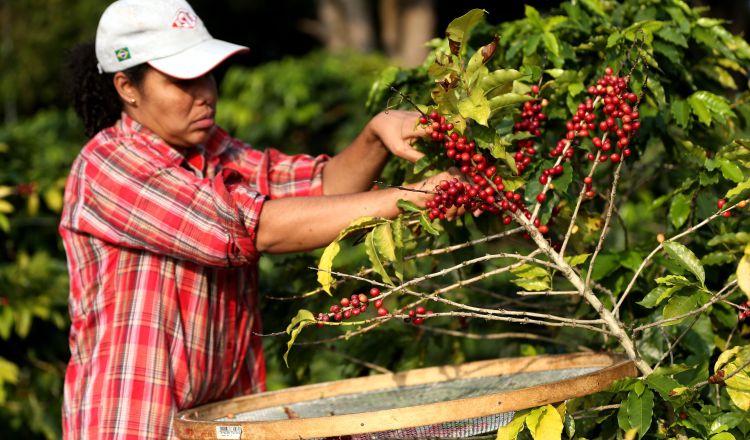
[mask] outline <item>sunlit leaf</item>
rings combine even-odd
[[[284,361],[288,368],[288,355],[293,345],[303,328],[316,322],[314,315],[308,310],[301,309],[286,328],[286,333],[290,335],[290,339],[287,343],[287,349],[283,356]]]
[[[680,243],[673,241],[666,241],[662,244],[664,248],[669,255],[683,267],[693,273],[699,281],[703,284],[705,283],[705,271],[699,260],[692,251]]]

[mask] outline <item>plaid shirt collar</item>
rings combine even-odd
[[[199,169],[203,168],[198,162],[202,163],[205,160],[221,155],[230,143],[225,141],[230,137],[225,131],[218,127],[214,127],[208,140],[203,144],[199,145],[194,148],[186,148],[181,150],[171,146],[155,133],[151,130],[135,120],[126,113],[122,112],[120,120],[117,121],[114,128],[122,134],[131,135],[142,138],[146,141],[145,145],[154,150],[157,155],[168,158],[173,164],[178,165],[185,161]]]

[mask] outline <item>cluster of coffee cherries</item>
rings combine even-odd
[[[488,185],[483,186],[479,183],[471,184],[467,182],[462,182],[455,178],[453,180],[442,180],[435,189],[436,193],[435,197],[426,203],[426,207],[429,209],[428,216],[431,220],[439,219],[443,220],[448,209],[452,207],[463,207],[470,212],[480,209],[496,214],[501,211],[495,204],[495,199],[496,189]],[[498,181],[497,186],[504,188],[501,178]]]
[[[380,297],[382,292],[376,287],[369,289],[369,296],[364,293],[354,293],[349,297],[344,297],[340,298],[339,303],[331,306],[328,312],[319,312],[316,318],[318,327],[323,327],[325,322],[334,321],[338,322],[358,316],[367,311],[371,304],[378,317],[383,317],[390,314],[389,310],[383,306],[383,301]],[[416,325],[420,325],[424,322],[425,316],[433,314],[433,312],[420,305],[407,311],[407,317],[404,318],[405,322],[410,322]]]
[[[744,303],[739,305],[740,309],[738,313],[738,321],[740,324],[745,322],[746,321],[750,321],[750,300],[749,300]]]
[[[476,143],[454,129],[453,125],[435,110],[428,115],[421,116],[420,121],[434,140],[442,143],[446,156],[454,161],[466,178],[465,183],[456,179],[441,182],[435,189],[437,194],[433,200],[427,204],[429,219],[444,219],[448,210],[453,207],[462,207],[471,212],[479,210],[501,216],[504,224],[510,224],[513,220],[511,213],[520,213],[530,220],[532,216],[525,204],[522,194],[512,191],[506,191],[494,157],[476,151]],[[616,76],[611,68],[607,66],[604,76],[587,90],[589,95],[578,107],[576,112],[567,124],[565,134],[549,152],[549,157],[562,159],[555,164],[542,170],[539,181],[543,186],[563,174],[565,163],[574,157],[582,139],[590,137],[599,129],[602,135],[592,137],[593,146],[600,150],[599,161],[617,163],[632,154],[629,146],[632,138],[640,127],[639,114],[637,110],[638,96],[628,89],[628,77]],[[533,99],[524,103],[520,119],[514,126],[514,133],[527,132],[532,136],[517,141],[517,150],[514,157],[519,175],[528,168],[537,154],[537,150],[534,145],[535,139],[541,136],[541,126],[547,117],[543,110],[547,104],[546,100],[540,97],[538,85],[533,85],[529,94]],[[585,196],[591,198],[595,195],[591,177],[585,177]],[[534,224],[543,235],[550,229],[536,218]],[[535,200],[543,204],[547,199],[546,192],[541,192]],[[598,154],[588,153],[588,159],[595,160]],[[598,121],[597,113],[600,109],[604,119]]]
[[[597,81],[597,85],[589,87],[587,91],[590,95],[599,97],[602,101],[602,108],[605,118],[598,123],[599,130],[603,133],[602,137],[594,137],[592,141],[595,147],[601,151],[599,159],[602,162],[610,161],[616,163],[632,154],[629,146],[631,139],[639,129],[641,125],[639,119],[640,115],[637,110],[638,96],[630,90],[628,86],[629,78],[614,75],[611,67],[606,67],[605,76]],[[586,120],[589,131],[596,118],[591,112],[587,114],[589,99],[582,110],[580,106],[576,116],[581,120]],[[612,140],[608,139],[605,134],[613,134],[617,139],[613,146]],[[593,153],[589,153],[588,159],[593,161],[596,157]],[[580,131],[578,135],[585,136]]]
[[[383,305],[383,300],[379,298],[382,292],[376,287],[372,287],[369,291],[370,298],[366,293],[354,293],[349,297],[344,297],[340,298],[339,303],[330,306],[329,312],[322,312],[317,314],[318,327],[322,327],[324,322],[328,322],[332,320],[338,322],[357,316],[367,311],[370,305],[372,305],[378,316],[385,316],[390,313]]]
[[[406,318],[404,318],[405,322],[410,322],[417,326],[422,324],[425,318],[423,317],[433,314],[433,311],[427,309],[421,305],[409,310]]]
[[[502,178],[499,174],[495,158],[477,151],[475,142],[462,135],[436,111],[432,111],[428,116],[422,116],[420,120],[434,140],[443,142],[446,156],[455,161],[457,166],[466,178],[467,182],[462,182],[457,179],[442,181],[435,189],[436,195],[427,205],[430,219],[444,219],[449,208],[463,206],[469,213],[478,210],[501,216],[503,211],[522,212],[527,218],[531,218],[531,214],[526,207],[522,195],[512,191],[506,191]],[[502,218],[505,224],[511,223],[512,218],[509,214]],[[538,218],[535,223],[540,227]]]
[[[514,124],[514,133],[527,132],[531,135],[531,137],[517,141],[516,145],[518,149],[514,155],[515,164],[519,175],[523,173],[530,164],[537,151],[534,145],[535,139],[541,137],[541,125],[546,119],[546,114],[542,111],[548,104],[547,99],[538,99],[539,89],[539,85],[532,85],[529,95],[535,98],[524,103],[521,115],[521,119]]]

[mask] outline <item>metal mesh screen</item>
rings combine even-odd
[[[426,384],[385,389],[298,402],[288,405],[271,407],[234,414],[232,418],[227,417],[216,420],[238,422],[285,420],[291,417],[307,418],[362,413],[365,418],[365,413],[382,410],[394,409],[475,397],[550,383],[584,375],[598,370],[603,367],[587,367],[533,372],[524,372],[507,375],[460,379]],[[372,433],[365,435],[354,435],[348,438],[359,439],[450,438],[468,437],[493,431],[510,422],[514,413],[505,413],[424,426]]]

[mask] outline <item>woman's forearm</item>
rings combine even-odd
[[[399,211],[396,204],[399,199],[407,199],[422,207],[430,195],[423,193],[390,188],[381,190],[330,196],[308,197],[293,197],[266,201],[261,212],[256,239],[256,247],[260,252],[277,253],[305,251],[326,245],[335,239],[339,233],[355,219],[365,216],[392,218],[398,215]],[[432,184],[427,181],[413,186],[427,189]]]
[[[373,132],[368,125],[349,146],[326,163],[323,173],[323,190],[326,195],[348,194],[365,191],[373,187],[374,181],[380,174],[390,154]]]

